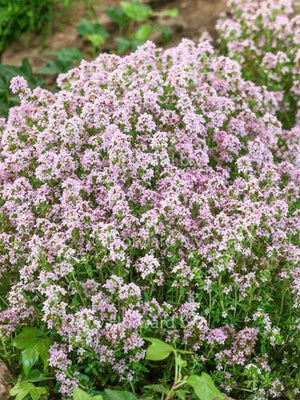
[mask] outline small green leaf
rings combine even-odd
[[[89,21],[84,18],[80,18],[80,25],[76,28],[78,33],[84,37],[86,37],[90,35],[97,35],[101,36],[105,39],[109,38],[109,34],[103,25],[99,23],[94,23]]]
[[[136,39],[144,42],[148,40],[149,36],[152,34],[153,30],[153,29],[151,26],[147,25],[142,25],[138,27],[137,31],[133,34],[132,39]]]
[[[182,368],[186,366],[187,364],[188,363],[184,360],[182,358],[179,353],[178,355],[177,353],[176,358],[176,362],[178,366]]]
[[[155,30],[159,31],[163,34],[162,35],[163,44],[167,44],[170,40],[172,36],[173,31],[172,30],[170,27],[163,25],[156,25],[154,26]]]
[[[202,372],[201,376],[195,375],[191,375],[188,380],[187,383],[193,388],[195,393],[199,400],[220,400],[224,399],[222,394],[215,385],[215,384],[210,375],[204,372]]]
[[[104,391],[105,397],[106,399],[113,400],[137,400],[136,396],[132,393],[124,391],[115,390],[105,389]],[[92,399],[94,400],[94,398]]]
[[[57,55],[58,59],[63,62],[74,62],[79,61],[84,58],[84,57],[81,51],[78,49],[74,47],[63,47],[65,48],[61,48],[58,52],[53,53],[56,55]]]
[[[44,75],[54,75],[67,72],[70,69],[80,60],[84,58],[83,54],[77,49],[73,47],[66,47],[68,48],[63,48],[57,52],[52,52],[48,55],[56,56],[58,60],[47,60],[46,66],[40,68],[37,72]]]
[[[149,360],[154,361],[158,361],[166,359],[171,353],[175,351],[174,347],[169,344],[164,343],[164,342],[159,339],[153,338],[147,338],[146,336],[145,340],[150,342],[152,344],[147,348],[146,355],[146,359]]]
[[[152,12],[152,8],[148,5],[142,4],[139,2],[121,2],[120,4],[125,14],[131,19],[135,21],[142,22],[146,21],[150,16]]]
[[[93,396],[88,394],[84,391],[78,387],[74,389],[73,396],[73,400],[101,400],[103,399],[101,395],[99,395]]]
[[[159,12],[159,15],[168,17],[172,17],[173,18],[178,16],[179,14],[179,12],[177,8],[172,8],[170,9],[169,9]]]
[[[176,397],[180,400],[185,400],[190,396],[187,396],[188,392],[186,390],[180,389],[182,390],[176,390]]]
[[[161,384],[155,384],[151,385],[148,385],[144,386],[145,389],[149,389],[157,393],[166,394],[170,393],[169,392],[169,391],[166,387]]]
[[[64,66],[59,61],[55,60],[47,60],[47,65],[42,67],[37,70],[38,73],[44,75],[56,75],[63,72],[66,72]]]
[[[43,361],[44,369],[46,369],[48,365],[49,352],[49,348],[51,344],[51,339],[42,333],[39,329],[32,327],[27,327],[14,339],[13,344],[18,349],[22,350],[21,355],[22,362],[25,375],[28,375],[33,365],[35,365],[40,358]]]
[[[126,15],[124,11],[118,8],[112,8],[114,7],[106,9],[106,13],[112,20],[118,24],[120,28],[123,28],[128,24],[129,20],[128,16]]]
[[[92,34],[85,37],[91,42],[94,47],[98,48],[102,46],[105,42],[106,40],[103,36],[96,34]]]
[[[10,390],[9,394],[14,397],[16,397],[15,400],[21,400],[25,399],[28,395],[30,396],[32,400],[39,400],[42,395],[46,395],[47,391],[46,387],[37,387],[33,384],[29,382],[19,382]]]
[[[126,52],[131,46],[131,42],[130,41],[125,39],[121,37],[119,37],[114,40],[116,41],[118,48],[118,54],[122,54]]]

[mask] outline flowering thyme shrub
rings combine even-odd
[[[2,123],[0,162],[1,268],[2,280],[10,289],[0,315],[2,340],[7,341],[25,326],[36,326],[53,337],[49,362],[63,396],[68,398],[77,384],[90,388],[117,383],[140,391],[152,366],[144,362],[145,350],[144,337],[156,337],[192,352],[186,368],[189,372],[210,371],[223,391],[244,398],[266,399],[281,396],[296,398],[298,381],[297,368],[300,291],[299,251],[297,233],[299,226],[298,197],[300,176],[297,161],[299,130],[285,132],[274,115],[279,106],[277,95],[241,78],[241,69],[237,62],[215,55],[210,43],[203,38],[197,45],[187,39],[174,49],[160,51],[150,42],[125,58],[103,54],[93,62],[82,62],[80,66],[59,77],[60,92],[55,94],[42,89],[30,91],[22,78],[14,78],[11,89],[21,95],[21,106],[10,110],[8,121]],[[153,371],[155,378],[163,377],[160,368]]]
[[[277,93],[278,99],[283,98],[279,117],[287,128],[294,124],[296,111],[300,100],[300,19],[299,10],[300,4],[298,0],[228,0],[229,16],[224,16],[217,22],[217,29],[220,37],[219,42],[225,54],[236,60],[242,65],[243,75],[246,79],[250,79],[259,85],[266,85],[268,89]]]

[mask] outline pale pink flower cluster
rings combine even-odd
[[[267,350],[273,348],[266,338],[264,321],[271,326],[268,332],[285,334],[285,315],[279,316],[273,305],[281,288],[285,286],[284,311],[291,305],[295,313],[299,306],[299,253],[295,240],[300,221],[296,205],[299,188],[300,175],[297,163],[298,135],[283,130],[275,115],[280,105],[276,94],[243,79],[241,69],[237,62],[216,54],[208,40],[201,39],[197,45],[186,39],[177,47],[163,51],[149,42],[127,57],[103,54],[92,62],[82,61],[81,65],[58,78],[61,90],[55,94],[39,88],[31,92],[19,77],[12,81],[13,90],[22,94],[21,105],[11,109],[6,123],[1,125],[0,158],[0,260],[2,279],[10,283],[7,301],[0,314],[1,335],[20,330],[23,325],[45,326],[55,341],[50,352],[50,365],[61,382],[61,393],[68,397],[88,361],[93,359],[99,375],[112,376],[135,383],[141,378],[140,362],[145,356],[144,336],[159,337],[196,352],[204,368],[218,365],[219,382],[225,378],[228,391],[233,378],[243,386],[247,381],[241,370],[246,363],[267,364]],[[265,392],[278,391],[277,378],[279,374],[274,359],[270,364],[269,378],[261,381]],[[291,329],[288,333],[291,358],[294,351]],[[221,363],[229,364],[225,373]],[[271,349],[269,358],[275,357]]]

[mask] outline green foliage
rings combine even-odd
[[[164,395],[166,395],[168,394],[168,390],[164,385],[160,384],[151,384],[153,385],[148,385],[144,386],[144,389],[149,389],[154,392],[156,393],[160,393]]]
[[[21,358],[24,372],[27,377],[32,367],[40,360],[41,360],[43,364],[44,370],[46,370],[48,366],[49,350],[51,343],[51,339],[45,335],[38,329],[34,327],[25,327],[21,333],[14,339],[13,344],[18,349],[22,350],[21,354]]]
[[[5,117],[7,116],[9,108],[19,104],[19,99],[17,96],[13,96],[10,91],[10,81],[14,76],[19,75],[23,76],[27,81],[30,88],[32,89],[38,86],[44,86],[44,81],[38,77],[34,74],[31,66],[27,58],[23,58],[21,66],[0,65],[0,116]]]
[[[92,396],[86,393],[86,392],[79,388],[75,388],[73,394],[73,400],[101,400],[103,399],[101,395]]]
[[[62,1],[58,0],[0,0],[0,54],[10,41],[20,36],[22,33],[39,32],[47,33],[51,28],[51,26],[57,18],[58,15],[62,13],[57,11],[57,4],[64,5],[69,5],[72,0],[66,0]]]
[[[202,372],[201,376],[195,375],[190,376],[187,382],[193,389],[199,400],[221,400],[223,399],[223,395],[221,393],[217,388],[214,383],[214,382],[208,373]]]
[[[113,21],[116,23],[117,23],[120,28],[124,28],[128,23],[129,22],[129,18],[122,9],[110,7],[106,9],[106,13],[111,19]]]
[[[33,383],[20,381],[10,390],[9,394],[14,397],[15,397],[15,400],[22,400],[29,397],[29,398],[33,400],[37,400],[41,399],[42,396],[47,395],[47,388],[45,387],[38,387],[33,384]]]
[[[60,73],[64,73],[76,65],[80,60],[84,58],[83,54],[78,49],[73,47],[63,48],[56,52],[49,53],[49,55],[53,55],[58,58],[55,60],[47,60],[45,66],[36,71],[40,74],[47,75],[56,75]]]
[[[165,10],[160,12],[156,12],[148,5],[143,4],[138,1],[132,2],[120,2],[120,8],[116,7],[110,7],[106,9],[106,13],[119,27],[122,36],[117,37],[115,41],[117,45],[117,51],[120,55],[129,50],[135,50],[140,45],[146,42],[154,31],[160,32],[162,37],[162,41],[165,46],[172,36],[172,29],[167,26],[153,23],[153,19],[159,16],[172,18],[178,16],[178,9],[174,8]]]
[[[81,18],[80,23],[80,24],[77,28],[78,33],[86,40],[90,42],[95,49],[100,49],[105,42],[109,37],[110,36],[106,29],[105,29],[103,25],[97,22],[94,23],[89,21],[84,18]]]
[[[100,394],[95,395],[91,395],[87,393],[83,390],[79,388],[75,388],[73,394],[73,400],[137,400],[136,396],[132,393],[125,391],[106,389]]]
[[[173,33],[171,28],[167,26],[158,24],[155,24],[154,27],[155,30],[161,32],[162,36],[162,41],[163,45],[166,45],[170,40],[172,36],[172,32]]]
[[[132,19],[133,21],[142,22],[147,21],[151,15],[152,11],[151,7],[148,5],[143,4],[137,1],[135,2],[122,2],[120,3],[121,7],[128,18]]]
[[[107,31],[102,24],[98,23],[93,23],[89,21],[84,18],[80,18],[80,25],[76,28],[79,34],[83,36],[83,37],[87,37],[94,34],[96,35],[103,36],[106,40],[109,36],[109,35]]]
[[[167,359],[173,352],[174,356],[174,369],[175,371],[174,382],[171,387],[167,388],[164,384],[159,384],[147,385],[143,388],[155,393],[159,393],[163,396],[165,395],[167,399],[175,397],[184,400],[189,392],[188,386],[193,388],[195,394],[199,400],[223,400],[223,395],[216,387],[211,377],[207,373],[202,372],[201,376],[195,375],[187,376],[182,373],[183,369],[187,367],[188,361],[182,358],[181,354],[190,354],[189,352],[182,350],[175,349],[173,346],[155,338],[143,338],[151,343],[148,347],[146,353],[146,359],[150,361],[161,361]]]
[[[173,18],[178,16],[179,14],[179,12],[177,8],[171,8],[173,9],[169,9],[162,11],[156,14],[158,14],[162,16],[168,17],[172,17]]]
[[[170,354],[175,351],[174,347],[168,344],[167,344],[160,340],[155,338],[144,338],[152,344],[148,346],[146,354],[146,358],[147,360],[156,361],[164,360],[165,358],[169,357]]]
[[[114,390],[109,389],[105,389],[103,395],[103,400],[137,400],[136,396],[132,393],[126,391]]]

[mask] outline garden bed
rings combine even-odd
[[[68,13],[65,18],[66,21],[60,29],[56,29],[48,36],[43,46],[40,35],[30,35],[30,37],[24,37],[12,43],[4,52],[1,59],[1,64],[20,65],[23,58],[27,57],[35,69],[43,66],[50,52],[58,51],[62,47],[76,47],[83,51],[86,45],[83,40],[79,37],[76,27],[82,17],[89,18],[91,17],[81,2],[77,2],[75,9],[68,9]],[[215,23],[220,12],[225,10],[225,6],[226,0],[188,0],[154,1],[150,2],[157,11],[165,8],[176,7],[179,11],[179,15],[176,19],[169,21],[173,29],[173,35],[169,46],[173,46],[179,43],[182,37],[189,38],[197,41],[200,36],[203,32],[207,31],[216,38]],[[113,34],[117,34],[116,26],[109,26],[109,21],[101,8],[95,7],[95,11],[98,16],[100,22],[109,27]],[[115,6],[118,2],[114,0],[103,0],[100,5],[107,6]],[[114,46],[111,41],[108,46],[104,50],[108,51]],[[166,4],[161,7],[161,3]]]

